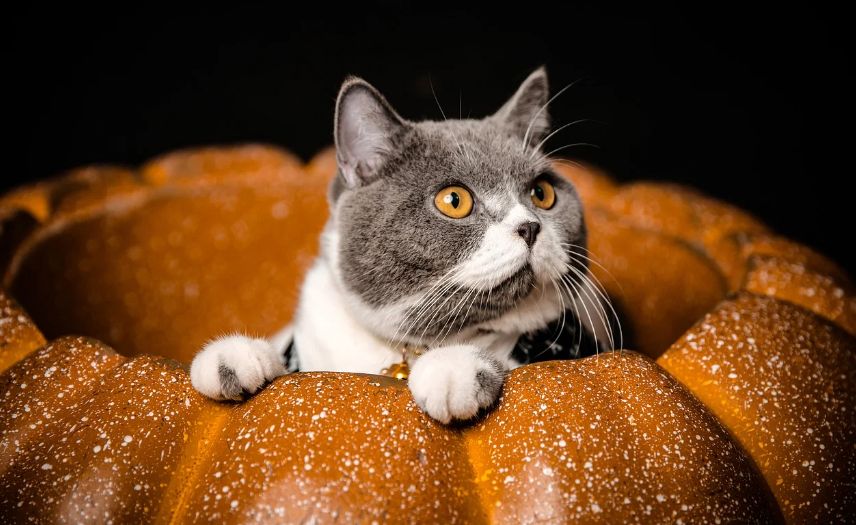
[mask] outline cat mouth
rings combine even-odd
[[[516,291],[513,295],[516,297],[519,290],[525,289],[530,290],[535,287],[535,279],[533,267],[531,261],[527,260],[516,272],[493,288],[491,291],[497,290],[501,295],[504,290],[512,290]]]

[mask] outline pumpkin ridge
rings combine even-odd
[[[62,389],[64,404],[54,414],[39,420],[24,417],[14,418],[14,423],[0,428],[0,444],[6,445],[0,452],[0,458],[5,462],[0,467],[0,481],[4,478],[7,468],[14,465],[18,450],[24,450],[44,433],[49,432],[66,422],[73,408],[86,403],[94,397],[105,377],[126,363],[127,359],[96,339],[78,336],[65,336],[51,341],[5,372],[0,377],[0,395],[6,395],[12,387],[21,384],[15,379],[36,376],[41,377],[63,372],[85,361],[88,366],[73,368],[78,373],[74,379],[72,389]],[[36,408],[51,403],[48,394],[53,393],[53,388],[39,393],[47,384],[32,384],[34,390],[17,399],[24,407],[25,417],[30,403]],[[9,441],[14,434],[15,450],[7,457]],[[6,410],[15,410],[14,401]],[[100,362],[96,357],[101,352]],[[36,395],[43,392],[44,396]]]
[[[46,339],[21,306],[0,287],[0,374],[4,373],[10,368],[47,344]]]
[[[691,252],[704,262],[711,270],[718,275],[723,293],[723,298],[728,288],[728,277],[727,273],[720,263],[716,260],[706,248],[704,244],[695,239],[686,238],[664,230],[623,218],[607,208],[595,205],[592,210],[601,214],[602,219],[637,231],[641,233],[661,238],[675,243]]]
[[[620,351],[573,361],[552,361],[523,366],[511,372],[502,404],[466,432],[477,465],[479,488],[491,522],[507,523],[562,522],[658,522],[674,518],[677,511],[684,521],[699,522],[712,512],[725,520],[775,522],[781,519],[770,491],[746,450],[729,436],[727,429],[690,391],[649,358],[636,352]],[[643,459],[647,465],[645,469],[626,468]],[[658,504],[656,512],[650,515],[653,501]],[[535,412],[540,416],[533,419],[525,415]]]
[[[102,202],[103,206],[91,206],[83,209],[70,212],[57,216],[51,216],[43,222],[35,226],[17,247],[14,254],[6,266],[2,282],[3,289],[10,289],[12,281],[17,274],[21,263],[27,257],[34,247],[39,246],[44,239],[60,234],[66,229],[92,218],[115,211],[108,206],[115,205],[117,200],[126,201],[129,210],[143,206],[150,201],[151,195],[147,192],[135,192],[130,194],[108,196]]]
[[[856,338],[856,298],[853,294],[852,286],[833,275],[819,272],[807,265],[773,255],[756,254],[748,257],[745,266],[746,270],[741,290],[755,295],[771,297],[805,309],[827,320]]]
[[[851,446],[856,435],[856,416],[851,409],[856,401],[856,340],[836,324],[806,308],[766,295],[753,294],[744,291],[714,308],[672,345],[657,362],[682,384],[718,418],[754,460],[789,521],[801,523],[812,519],[822,523],[842,519],[856,502],[849,483],[856,473],[856,450]]]
[[[472,480],[478,494],[478,499],[480,507],[486,523],[493,523],[493,511],[488,498],[489,482],[488,475],[490,470],[486,468],[486,462],[483,457],[484,453],[480,451],[482,445],[474,432],[462,432],[461,438],[464,443],[464,448],[469,465],[472,472]],[[501,403],[502,399],[501,396],[497,403]]]
[[[153,519],[153,523],[173,525],[178,523],[184,517],[194,491],[198,489],[197,482],[202,476],[206,458],[226,424],[230,415],[233,411],[233,407],[209,401],[194,423],[194,430],[186,435],[185,442],[187,443],[168,486],[165,491],[159,510]]]

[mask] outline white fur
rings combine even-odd
[[[296,316],[294,338],[301,371],[340,371],[374,373],[400,360],[401,354],[389,346],[387,342],[377,337],[351,315],[340,288],[334,280],[333,273],[328,264],[323,258],[319,258],[307,275],[302,291],[299,309]]]
[[[490,374],[497,375],[491,363],[481,356],[477,347],[472,345],[457,345],[436,348],[419,358],[412,367],[408,383],[415,402],[431,417],[443,423],[448,423],[453,419],[465,420],[474,417],[479,409],[490,405],[496,400],[479,387],[477,380],[477,373],[482,370]]]
[[[222,390],[220,378],[220,364],[224,365],[234,371],[241,388],[248,393],[254,393],[266,382],[284,374],[286,370],[281,360],[281,352],[264,339],[255,339],[240,335],[231,335],[211,341],[194,357],[190,370],[191,383],[199,392],[213,399],[227,399],[236,397]]]
[[[533,213],[518,203],[500,223],[489,226],[477,250],[467,259],[455,267],[453,282],[477,290],[488,290],[495,287],[519,271],[528,261],[530,253],[527,243],[517,232],[518,227],[526,221],[538,222]]]

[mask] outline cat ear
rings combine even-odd
[[[355,187],[371,179],[377,172],[393,149],[393,140],[396,134],[404,128],[406,124],[385,99],[373,86],[359,78],[350,78],[343,83],[339,93],[336,105],[334,131],[338,165],[348,187]]]
[[[546,106],[548,101],[549,89],[546,68],[542,66],[535,70],[521,85],[513,96],[494,114],[495,118],[513,134],[521,139],[527,147],[536,145],[545,137],[549,130],[550,121]]]

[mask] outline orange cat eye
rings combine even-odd
[[[547,210],[554,206],[556,199],[555,189],[552,184],[542,179],[535,181],[531,189],[530,194],[533,203],[539,208]]]
[[[466,217],[471,213],[473,206],[473,200],[472,196],[468,190],[460,186],[451,185],[441,189],[435,196],[434,201],[436,208],[442,213],[448,217],[458,219]]]

